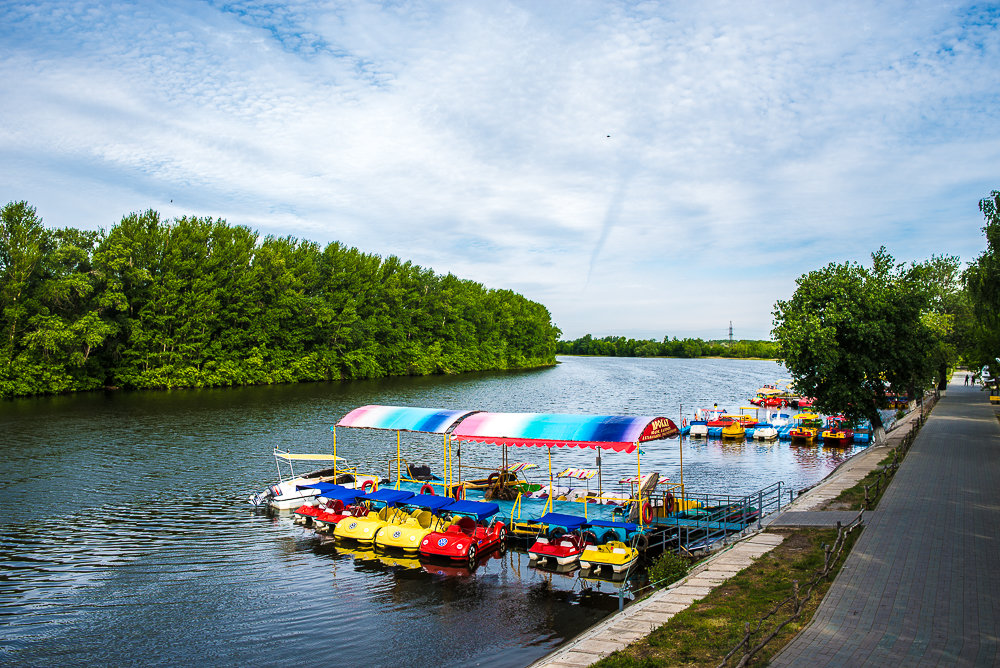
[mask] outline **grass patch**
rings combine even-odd
[[[855,485],[841,492],[836,498],[829,502],[829,506],[837,509],[848,510],[863,510],[865,494],[864,489],[866,485],[871,486],[870,495],[874,495],[874,487],[876,480],[879,476],[881,467],[892,463],[895,449],[889,451],[888,455],[877,463],[877,468],[871,471]],[[880,492],[873,502],[873,508],[886,490],[887,485],[884,480]]]
[[[808,584],[823,567],[825,555],[823,545],[834,543],[837,530],[828,529],[778,531],[787,537],[784,542],[687,609],[678,614],[645,638],[604,658],[595,665],[604,668],[631,668],[657,666],[717,666],[729,651],[743,639],[745,623],[750,623],[753,629],[759,620],[793,592],[793,581],[799,581],[800,596],[804,596]],[[751,663],[762,666],[810,620],[840,565],[828,577],[818,583],[799,620],[787,625]],[[763,625],[756,638],[763,637],[791,614],[789,606]],[[857,530],[849,536],[845,548],[846,554],[858,534]]]

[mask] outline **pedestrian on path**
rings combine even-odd
[[[965,385],[968,386],[970,378],[968,374],[966,374],[965,379]]]

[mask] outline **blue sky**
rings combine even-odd
[[[343,243],[521,293],[546,305],[567,339],[592,334],[724,338],[732,320],[737,338],[767,338],[774,301],[792,294],[797,276],[832,261],[863,260],[882,244],[900,260],[921,260],[943,252],[970,260],[985,247],[977,201],[1000,186],[1000,5],[927,2],[447,2],[173,2],[168,3],[8,2],[0,6],[0,199],[30,201],[50,227],[108,228],[127,213],[152,208],[167,216],[214,216],[270,234]]]

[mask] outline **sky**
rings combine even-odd
[[[949,2],[629,2],[464,0],[449,2],[0,2],[0,203],[28,200],[49,227],[109,228],[130,212],[156,209],[163,217],[212,216],[271,235],[341,243],[524,295],[547,306],[564,337],[599,336],[727,338],[770,338],[775,300],[791,297],[798,276],[832,262],[865,261],[883,244],[900,261],[919,261],[941,253],[972,261],[985,247],[978,201],[1000,187],[1000,4]]]

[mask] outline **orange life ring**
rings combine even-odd
[[[653,515],[653,511],[651,506],[649,502],[644,502],[642,509],[642,517],[643,523],[648,524],[652,524]]]
[[[434,489],[432,485],[428,484],[424,484],[420,490],[420,494],[435,495]]]
[[[665,509],[667,514],[670,515],[675,511],[676,507],[675,499],[671,492],[667,492],[665,496]]]
[[[453,497],[457,500],[462,500],[464,496],[464,485],[459,485],[454,488],[453,493]]]
[[[374,489],[374,482],[370,479],[366,479],[363,483],[361,487],[362,492],[366,492],[366,490]]]

